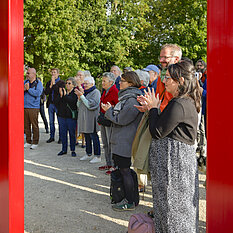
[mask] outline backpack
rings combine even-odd
[[[111,178],[110,191],[110,195],[111,203],[113,204],[117,203],[121,201],[125,198],[125,194],[123,180],[122,176],[119,169],[117,169],[111,173]],[[134,182],[134,191],[133,189],[134,195],[134,201],[136,207],[139,203],[139,199],[138,182],[137,175],[135,171],[131,169],[130,169]]]
[[[152,218],[145,214],[139,213],[141,214],[135,214],[131,216],[129,221],[128,228],[128,233],[155,233],[155,228],[154,223],[152,219]]]

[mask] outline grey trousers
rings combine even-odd
[[[106,162],[106,165],[109,166],[113,166],[113,163],[111,150],[110,141],[111,127],[102,126],[101,124],[101,135],[103,146]]]

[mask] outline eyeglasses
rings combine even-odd
[[[91,83],[83,83],[83,85],[89,85]]]
[[[122,79],[118,82],[127,82],[127,81]]]
[[[177,57],[175,56],[159,56],[158,59],[161,60],[162,59],[167,60],[168,58]]]
[[[172,79],[171,78],[170,76],[166,76],[163,78],[167,81],[168,79]]]
[[[73,83],[70,82],[66,82],[66,84],[71,85]]]

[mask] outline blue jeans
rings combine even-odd
[[[100,144],[99,137],[97,133],[98,132],[93,132],[95,133],[84,133],[86,145],[86,153],[89,155],[93,154],[92,153],[92,141],[93,143],[94,151],[94,155],[98,157],[100,157]]]
[[[50,138],[53,138],[54,140],[55,136],[55,123],[54,125],[55,119],[55,112],[57,116],[57,109],[54,104],[50,104],[48,108],[49,117],[50,133]],[[58,118],[59,130],[59,139],[61,138],[60,135],[60,127],[59,120]]]
[[[76,139],[75,133],[77,122],[77,120],[76,119],[66,118],[58,117],[60,126],[60,132],[62,143],[62,151],[68,152],[67,151],[68,145],[68,141],[67,134],[69,131],[70,145],[70,149],[71,151],[75,151],[75,147]]]

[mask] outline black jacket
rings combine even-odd
[[[58,106],[56,104],[58,98],[60,98],[59,89],[60,87],[64,88],[65,86],[65,82],[63,80],[59,80],[56,84],[51,87],[53,88],[50,88],[51,80],[46,83],[45,94],[48,95],[49,95],[47,99],[47,104],[46,102],[47,109],[52,102],[53,105],[54,103],[57,108]],[[52,96],[52,92],[53,94],[53,99]]]
[[[78,100],[77,96],[74,92],[74,88],[70,93],[62,97],[61,98],[59,94],[59,98],[56,99],[55,105],[59,107],[57,107],[58,112],[58,116],[64,118],[72,118],[72,113],[70,109],[74,110],[72,111],[77,111],[77,100]]]

